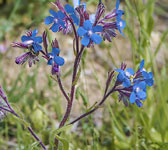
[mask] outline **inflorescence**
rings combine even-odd
[[[122,17],[124,15],[124,11],[119,9],[120,0],[117,0],[116,4],[116,8],[109,13],[105,14],[105,7],[102,2],[98,4],[97,9],[95,14],[89,15],[85,3],[81,4],[80,0],[73,0],[74,7],[68,4],[64,6],[58,1],[52,4],[60,10],[56,11],[49,9],[50,16],[47,16],[44,20],[45,24],[50,26],[50,30],[53,32],[59,32],[63,31],[64,34],[68,34],[70,32],[75,28],[76,34],[76,40],[81,38],[81,45],[87,47],[94,46],[94,44],[100,44],[103,40],[107,40],[112,43],[112,37],[116,37],[117,33],[116,34],[117,29],[124,37],[122,30],[125,28],[126,24]],[[25,35],[21,37],[21,43],[17,42],[13,42],[13,47],[17,47],[29,50],[29,51],[16,58],[15,62],[18,64],[23,64],[28,61],[30,68],[35,61],[39,61],[39,53],[42,52],[42,57],[47,60],[47,64],[52,66],[51,73],[52,71],[52,75],[58,74],[60,71],[60,66],[64,65],[64,58],[59,56],[60,52],[57,39],[53,40],[51,44],[52,49],[51,52],[48,52],[47,34],[48,33],[44,31],[42,36],[37,36],[38,30],[37,29],[33,30],[27,31]],[[152,72],[147,73],[143,67],[144,65],[144,59],[140,65],[139,70],[135,73],[132,68],[125,69],[126,65],[123,63],[121,69],[115,69],[115,71],[119,73],[117,77],[117,87],[122,85],[123,88],[118,88],[119,95],[119,99],[124,101],[127,106],[127,100],[128,98],[130,103],[136,103],[139,108],[143,106],[142,102],[146,99],[147,95],[147,91],[146,86],[153,86],[153,76]],[[43,42],[44,51],[40,44]]]
[[[119,0],[117,0],[115,9],[105,15],[105,7],[100,0],[96,10],[95,14],[89,14],[86,8],[86,4],[79,1],[81,0],[73,0],[74,7],[68,4],[64,6],[60,3],[60,0],[55,1],[57,2],[51,3],[60,10],[56,11],[49,9],[50,16],[47,16],[44,20],[45,24],[50,26],[50,30],[55,33],[56,32],[63,32],[63,34],[67,34],[73,31],[74,33],[74,50],[75,58],[72,76],[72,83],[71,87],[70,94],[64,90],[61,80],[60,68],[64,65],[65,62],[63,57],[61,57],[61,50],[58,43],[57,39],[52,40],[51,43],[48,42],[47,37],[47,33],[45,30],[42,35],[43,36],[38,36],[38,29],[27,31],[21,38],[21,42],[13,42],[11,46],[27,50],[22,55],[17,57],[15,61],[17,64],[22,65],[28,62],[29,66],[30,67],[38,61],[40,61],[39,57],[40,53],[46,61],[47,65],[51,66],[51,74],[56,75],[59,87],[62,93],[67,101],[67,108],[64,117],[60,123],[59,128],[63,127],[67,121],[69,117],[73,103],[75,88],[77,82],[80,74],[80,66],[79,66],[83,52],[87,48],[92,47],[96,44],[100,44],[104,39],[112,43],[112,38],[117,36],[117,31],[124,36],[122,30],[125,28],[126,24],[122,17],[124,15],[124,11],[119,9]],[[147,87],[151,87],[154,83],[153,76],[153,72],[147,72],[144,68],[144,60],[142,60],[138,69],[136,72],[131,68],[126,68],[126,64],[122,63],[120,69],[116,69],[108,73],[108,75],[106,83],[103,97],[100,102],[95,104],[95,106],[85,113],[81,115],[76,119],[69,123],[69,125],[76,122],[97,110],[113,92],[119,92],[119,101],[123,101],[123,102],[127,107],[128,103],[133,104],[135,103],[138,107],[142,107],[144,102],[147,97]],[[0,85],[0,96],[2,100],[0,98],[0,121],[6,116],[6,112],[13,114],[16,118],[22,119],[13,109],[10,105],[6,96],[3,91]],[[43,148],[45,150],[46,150],[46,147],[29,126],[26,126],[27,129]],[[55,145],[59,146],[58,145],[58,141],[59,140],[55,139]],[[56,150],[59,147],[55,147]]]

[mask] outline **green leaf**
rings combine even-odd
[[[79,67],[79,70],[75,79],[72,84],[72,86],[75,86],[77,83],[80,76],[81,71],[81,67]]]
[[[63,145],[63,150],[69,150],[69,142],[65,139],[57,135],[55,135],[56,139],[60,141],[61,141],[61,142]]]
[[[67,130],[72,127],[72,125],[68,125],[61,128],[57,128],[59,129],[55,130],[55,134],[57,134],[66,130]]]
[[[65,139],[60,137],[61,136],[58,136],[59,133],[64,131],[70,128],[72,125],[68,125],[66,126],[65,126],[61,128],[59,128],[50,132],[51,133],[49,139],[49,141],[51,148],[54,144],[54,139],[56,138],[63,143],[63,150],[68,150],[69,148],[69,144]]]
[[[80,95],[83,101],[84,106],[86,106],[87,108],[88,104],[88,99],[84,92],[80,91]]]
[[[30,150],[32,150],[36,147],[38,146],[39,142],[34,142],[32,145],[31,143]]]
[[[88,112],[95,108],[97,103],[96,101],[90,108],[85,111]]]
[[[75,95],[75,99],[79,100],[80,91],[80,87],[79,86],[76,88]]]
[[[73,41],[73,51],[75,56],[77,56],[77,52],[75,48],[76,43],[75,40],[76,42],[75,38]]]
[[[168,28],[162,35],[162,36],[158,45],[154,53],[154,56],[156,56],[159,51],[161,46],[165,40],[168,34]]]

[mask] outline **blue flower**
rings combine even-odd
[[[139,101],[144,101],[145,100],[147,96],[146,91],[146,83],[143,81],[139,81],[135,82],[133,86],[133,90],[131,94],[129,99],[130,103],[135,103],[135,101],[138,107],[142,107],[143,105],[144,104]]]
[[[65,6],[65,11],[70,14],[70,16],[75,24],[78,26],[80,21],[78,17],[76,15],[75,10],[71,5],[67,4]]]
[[[145,68],[144,70],[144,61],[145,63],[144,59],[143,59],[140,64],[139,69],[139,73],[140,71],[143,77],[143,80],[146,82],[147,86],[151,87],[154,83],[153,77],[153,73],[151,72],[147,73],[149,72],[146,72]]]
[[[120,17],[126,13],[124,11],[119,9],[119,6],[120,2],[121,1],[117,0],[116,5],[116,13],[118,18],[122,18]]]
[[[123,10],[119,10],[119,6],[120,2],[121,1],[117,0],[116,5],[116,12],[117,16],[116,19],[117,23],[117,27],[120,33],[124,36],[124,35],[121,30],[125,28],[126,24],[126,22],[120,18],[122,17],[120,16],[124,15],[124,11]]]
[[[42,49],[41,45],[38,44],[42,43],[42,37],[41,36],[37,36],[36,38],[36,36],[38,32],[38,30],[36,29],[34,30],[33,30],[29,36],[27,35],[26,37],[25,35],[21,37],[22,42],[24,43],[28,42],[28,44],[30,40],[32,42],[30,42],[32,45],[35,53],[37,53],[39,51],[43,50]]]
[[[144,67],[145,60],[144,59],[140,62],[139,69],[141,71],[142,71]]]
[[[50,29],[54,32],[57,32],[59,29],[59,27],[65,28],[65,22],[62,20],[65,18],[65,14],[64,13],[60,11],[56,12],[54,10],[50,9],[49,11],[52,16],[49,16],[45,18],[45,24],[48,25],[53,23],[53,24]]]
[[[60,66],[64,65],[64,59],[62,57],[58,56],[60,52],[59,48],[52,48],[52,53],[47,54],[49,55],[48,65],[52,65],[54,61],[58,66]]]
[[[144,71],[143,70],[142,75],[144,78],[145,83],[146,81],[147,86],[151,87],[154,83],[153,77],[153,73],[152,72],[146,73],[148,72]]]
[[[102,37],[94,32],[101,32],[103,31],[103,27],[99,25],[93,26],[90,20],[86,20],[83,25],[83,27],[79,27],[77,31],[79,37],[85,36],[81,39],[81,41],[82,45],[87,46],[89,46],[87,45],[91,42],[89,41],[92,41],[96,44],[100,44],[102,41]]]
[[[116,72],[120,72],[119,73],[117,77],[117,81],[122,82],[123,83],[123,87],[128,88],[131,86],[131,79],[129,79],[133,76],[134,76],[135,73],[132,68],[127,68],[129,69],[125,69],[127,70],[125,71],[121,69],[115,69]]]

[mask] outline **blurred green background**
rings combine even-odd
[[[80,81],[77,86],[75,101],[70,120],[78,116],[97,101],[101,99],[105,85],[105,81],[107,76],[107,72],[120,65],[122,61],[126,62],[128,66],[137,69],[139,63],[144,57],[145,61],[145,68],[154,73],[155,84],[152,88],[148,89],[148,97],[144,104],[144,108],[139,108],[135,105],[130,105],[126,107],[118,100],[117,93],[110,97],[106,102],[103,107],[89,117],[74,125],[71,129],[64,131],[62,136],[69,144],[69,150],[168,150],[168,74],[168,0],[123,0],[120,7],[125,10],[125,18],[127,25],[124,31],[125,37],[117,36],[112,43],[104,42],[99,46],[95,46],[95,48],[85,51],[82,61],[82,71]],[[50,76],[50,67],[46,65],[46,61],[42,60],[30,69],[27,64],[20,66],[15,64],[15,57],[23,53],[22,49],[13,48],[9,45],[14,41],[20,41],[20,36],[23,35],[25,30],[39,28],[39,35],[48,27],[44,25],[43,19],[49,14],[48,11],[51,7],[56,10],[50,2],[53,0],[0,0],[0,83],[3,87],[11,104],[18,113],[24,116],[25,120],[27,120],[35,131],[48,147],[51,147],[53,142],[52,133],[58,126],[63,114],[65,110],[66,100],[62,97],[57,84]],[[0,122],[0,150],[37,150],[41,149],[22,124],[14,117],[8,114],[7,118]],[[72,34],[64,36],[60,33],[56,34],[49,33],[51,38],[57,38],[60,42],[61,53],[65,58],[66,62],[61,71],[63,83],[66,89],[69,90],[74,56],[72,46],[73,41]],[[96,11],[97,0],[90,0],[86,2],[88,10],[92,13]],[[115,0],[104,0],[107,12],[115,8]]]

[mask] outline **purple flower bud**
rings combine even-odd
[[[29,64],[29,67],[31,67],[34,62],[35,65],[36,61],[39,61],[39,59],[37,55],[32,54],[32,52],[27,52],[23,54],[22,55],[17,57],[15,61],[17,63],[15,64],[23,65],[27,60]]]
[[[105,16],[104,19],[108,20],[106,19],[112,19],[116,17],[117,15],[116,10],[114,10],[112,11]]]
[[[97,11],[95,16],[95,20],[94,27],[96,25],[101,17],[102,16],[103,16],[105,12],[105,8],[103,4],[104,3],[99,3],[98,8],[97,6]]]
[[[33,32],[31,31],[33,30],[30,30],[25,32],[27,36],[31,37]]]
[[[109,42],[112,42],[112,37],[116,37],[117,33],[116,35],[115,29],[117,29],[117,27],[116,22],[111,22],[105,23],[104,21],[103,25],[104,23],[103,30],[101,33],[101,35],[105,41],[106,38]]]
[[[45,30],[43,33],[42,39],[43,37],[43,45],[45,49],[45,52],[48,53],[48,49],[47,38],[47,32]]]
[[[51,44],[52,48],[59,48],[58,42],[56,38],[55,40],[53,40]]]
[[[18,64],[22,64],[21,65],[25,63],[28,59],[31,52],[27,52],[25,53],[20,56],[16,57],[15,61],[17,65]]]
[[[64,8],[60,2],[60,0],[55,1],[57,2],[52,2],[53,5],[57,7],[58,7],[58,9],[62,11],[62,12],[66,14],[66,12]]]
[[[10,45],[12,45],[12,47],[16,47],[26,49],[28,49],[28,45],[24,44],[25,43],[14,42]]]
[[[59,71],[59,67],[55,62],[52,67],[51,73],[53,74],[51,75],[54,75],[58,73],[59,73],[60,69]]]
[[[121,69],[124,70],[125,70],[127,65],[123,62],[121,64]]]

